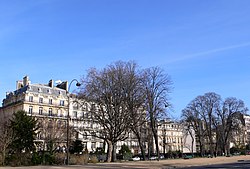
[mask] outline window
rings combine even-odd
[[[39,115],[42,115],[43,113],[43,107],[39,107]]]
[[[78,104],[76,102],[73,106],[74,111],[75,110],[78,110]]]
[[[48,111],[49,116],[52,116],[52,108],[49,108],[49,113]]]
[[[49,99],[49,104],[52,104],[52,99]]]
[[[39,103],[43,103],[43,98],[39,98]]]
[[[62,128],[62,123],[60,119],[57,124],[59,129],[61,126]]]
[[[83,149],[87,148],[87,142],[83,142],[82,145],[83,145]]]
[[[104,148],[104,143],[102,142],[100,142],[100,147],[99,145],[100,148]]]
[[[42,139],[41,133],[37,133],[37,137],[38,139]]]
[[[96,142],[92,142],[91,144],[91,148],[94,149],[96,148]]]
[[[57,113],[59,116],[59,117],[63,117],[63,115],[62,110],[59,109]]]
[[[92,104],[91,106],[91,110],[92,112],[96,111],[96,107],[95,104]]]
[[[64,100],[60,100],[60,106],[64,106]]]
[[[33,106],[29,106],[29,110],[28,113],[31,114],[33,113]]]
[[[33,96],[29,96],[29,102],[33,102]]]
[[[77,132],[75,132],[75,138],[78,139],[79,139],[79,133]]]
[[[77,111],[74,111],[73,114],[74,117],[77,118]]]
[[[86,102],[85,106],[85,110],[88,111],[89,107],[88,109],[88,104]]]

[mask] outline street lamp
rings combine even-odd
[[[74,81],[76,82],[76,86],[78,86],[78,87],[82,85],[77,81],[79,80],[73,79],[69,84],[68,88],[66,88],[66,94],[68,98],[68,106],[67,121],[67,144],[66,142],[67,146],[67,155],[66,164],[69,165],[69,119],[70,117],[69,118],[70,110],[70,99],[69,90],[71,86],[71,85]]]

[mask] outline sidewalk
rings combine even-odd
[[[185,159],[173,160],[168,160],[160,161],[163,167],[166,166],[173,167],[177,167],[181,168],[193,166],[200,166],[216,164],[234,163],[238,162],[239,161],[243,161],[250,160],[250,156],[248,155],[246,156],[239,156],[225,157],[207,158],[198,158],[183,160]]]
[[[215,164],[238,163],[236,162],[241,161],[250,161],[250,155],[246,155],[248,156],[241,156],[225,157],[209,158],[205,158],[183,159],[173,159],[169,160],[151,161],[134,161],[124,162],[108,163],[104,163],[90,164],[79,166],[44,166],[18,167],[18,169],[27,169],[25,168],[34,169],[159,169],[178,168],[182,168],[194,166],[199,166]],[[17,167],[0,167],[0,169],[12,169]]]

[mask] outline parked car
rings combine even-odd
[[[160,159],[165,159],[165,156],[164,155],[160,155]]]
[[[131,159],[134,161],[140,161],[140,157],[138,156],[136,156]]]
[[[151,160],[157,160],[159,158],[156,156],[152,156],[148,159]]]

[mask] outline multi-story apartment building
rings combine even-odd
[[[54,81],[50,80],[48,84],[32,84],[30,81],[28,76],[25,76],[22,81],[17,81],[15,91],[7,93],[0,110],[0,118],[2,120],[11,118],[12,114],[20,110],[26,111],[28,115],[35,117],[38,121],[40,126],[39,132],[37,132],[36,143],[37,149],[47,149],[48,142],[53,141],[56,145],[54,146],[64,151],[66,147],[67,119],[69,114],[70,140],[75,139],[80,139],[88,150],[90,152],[94,152],[99,147],[105,147],[105,144],[103,140],[90,136],[90,132],[99,130],[101,126],[93,121],[92,114],[93,111],[97,111],[97,106],[93,103],[89,103],[77,98],[76,95],[68,93],[68,81],[54,85]],[[184,126],[170,120],[166,120],[159,123],[158,131],[160,152],[162,153],[166,153],[170,151],[179,151],[186,153],[191,152],[191,147],[190,135],[185,131]],[[117,143],[117,153],[123,144],[128,145],[134,154],[139,154],[140,150],[138,142],[133,133],[129,133],[128,139]],[[145,125],[145,131],[142,131],[144,136],[144,145],[145,149],[150,143],[153,144],[149,131]],[[151,153],[155,151],[152,145]],[[196,151],[194,147],[194,152]]]
[[[244,116],[245,124],[245,132],[246,138],[245,141],[246,139],[246,144],[250,144],[250,115],[244,115],[243,118]]]
[[[2,119],[7,119],[11,118],[12,114],[18,110],[22,110],[26,111],[28,115],[35,117],[38,121],[40,128],[36,138],[36,144],[38,149],[46,149],[47,142],[52,141],[59,144],[56,145],[62,148],[66,146],[66,137],[67,117],[69,112],[69,124],[71,132],[70,138],[77,138],[81,139],[89,151],[94,151],[98,147],[103,147],[103,141],[99,139],[95,138],[90,138],[90,136],[84,136],[84,133],[79,131],[85,131],[92,130],[96,129],[97,125],[91,121],[90,115],[91,109],[90,105],[82,101],[75,98],[73,94],[67,94],[67,89],[68,85],[67,82],[63,82],[55,86],[54,85],[53,80],[50,80],[48,84],[31,84],[28,76],[25,76],[22,81],[17,81],[16,90],[13,92],[6,93],[6,97],[3,101],[1,115]]]
[[[169,119],[167,119],[159,122],[158,132],[159,140],[159,147],[160,153],[164,154],[169,152],[178,151],[185,153],[192,153],[192,149],[195,154],[196,152],[196,142],[194,136],[195,135],[194,130],[187,130],[186,127],[181,124],[177,122],[175,122]],[[192,140],[191,133],[193,137],[193,142],[192,144]]]
[[[243,148],[248,144],[250,144],[250,116],[248,115],[243,115],[243,124],[241,124],[237,127],[240,127],[235,131],[233,132],[233,136],[230,143],[230,148],[232,147]]]

